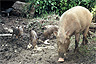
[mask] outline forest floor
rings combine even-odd
[[[37,45],[39,49],[37,50],[30,48],[29,50],[27,47],[30,42],[29,37],[29,29],[34,29],[36,32],[40,40],[41,38],[42,40],[42,34],[44,30],[41,28],[44,27],[46,25],[58,25],[58,18],[60,17],[54,14],[50,14],[52,15],[49,15],[45,17],[41,17],[30,19],[23,18],[14,16],[6,17],[4,17],[0,16],[1,17],[0,20],[0,24],[4,26],[0,27],[0,30],[2,30],[0,33],[2,34],[5,33],[3,34],[7,34],[11,33],[6,30],[4,30],[2,29],[4,28],[11,29],[12,25],[13,26],[17,27],[18,25],[23,26],[24,26],[24,34],[25,34],[21,40],[21,38],[17,39],[16,40],[15,35],[13,39],[12,40],[10,36],[3,36],[1,37],[0,35],[0,64],[96,64],[96,37],[88,37],[89,44],[88,42],[88,44],[84,46],[80,46],[80,45],[82,41],[82,34],[80,37],[79,52],[75,53],[74,54],[75,42],[75,38],[73,35],[70,40],[71,42],[70,46],[69,47],[69,51],[67,55],[67,57],[63,63],[60,63],[56,60],[58,60],[58,56],[57,49],[56,38],[53,37],[53,35],[50,36],[49,41],[50,44],[46,44],[39,42],[38,41]]]

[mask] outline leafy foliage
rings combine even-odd
[[[93,22],[96,22],[96,4],[94,8],[92,8],[93,19]]]
[[[35,10],[35,15],[41,15],[42,13],[45,14],[51,12],[55,12],[55,13],[60,15],[66,11],[67,10],[75,6],[83,6],[87,8],[91,11],[94,6],[96,3],[96,1],[94,0],[27,0],[27,2],[29,2],[33,4],[34,4]]]

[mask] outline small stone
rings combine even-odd
[[[1,45],[4,46],[4,45],[5,44]]]
[[[32,46],[33,45],[29,43],[27,46],[27,49],[30,49]]]
[[[4,46],[9,46],[7,44]]]
[[[14,52],[17,52],[17,50],[14,50]]]
[[[8,30],[11,34],[13,31],[12,29],[8,29]]]

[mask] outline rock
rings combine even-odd
[[[17,10],[20,11],[18,10],[23,11],[24,6],[28,3],[17,1],[13,4],[13,6],[12,7]]]
[[[12,29],[8,29],[8,32],[12,33],[14,31]]]
[[[14,52],[16,53],[17,51],[15,48]]]
[[[29,14],[32,18],[34,16],[35,8],[34,8],[32,4],[32,6],[29,10],[29,5],[30,7],[31,3],[27,3],[18,1],[16,1],[13,5],[12,7],[18,12],[22,14],[23,14],[27,15],[25,14],[29,12]]]
[[[32,46],[33,45],[29,43],[27,46],[27,49],[30,49]]]

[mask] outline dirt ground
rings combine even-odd
[[[27,47],[30,42],[29,37],[29,30],[31,29],[35,30],[40,40],[41,39],[43,38],[42,34],[44,30],[43,27],[46,25],[58,25],[58,19],[60,17],[54,14],[53,15],[49,15],[45,17],[29,19],[13,16],[8,17],[4,17],[0,16],[0,34],[12,34],[7,30],[5,30],[5,28],[9,29],[13,29],[10,27],[17,27],[18,25],[23,26],[24,26],[24,33],[23,38],[16,39],[14,35],[14,37],[12,40],[10,36],[5,36],[1,37],[0,35],[0,64],[96,64],[96,37],[88,37],[88,39],[89,43],[85,46],[80,46],[80,44],[79,45],[79,51],[76,53],[73,52],[74,48],[75,40],[73,35],[71,39],[70,38],[71,42],[69,49],[69,52],[67,54],[67,59],[66,57],[65,62],[61,63],[57,62],[58,58],[57,47],[56,40],[57,39],[53,37],[53,35],[50,36],[49,41],[50,44],[45,44],[41,42],[38,41],[37,46],[38,44],[38,48],[37,50],[30,48],[29,50]],[[80,43],[82,42],[82,34],[80,38]]]

